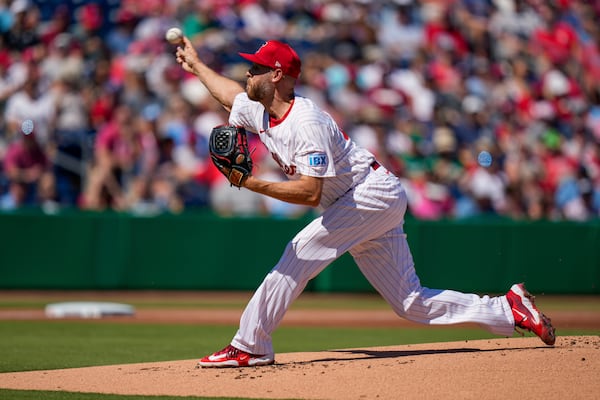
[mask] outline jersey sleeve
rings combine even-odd
[[[298,172],[303,175],[317,177],[331,177],[336,175],[334,161],[334,155],[332,143],[333,136],[328,127],[316,124],[307,124],[300,127],[299,128],[295,138],[296,142],[295,144],[296,152],[293,160]]]
[[[248,131],[255,133],[259,132],[260,128],[255,122],[260,120],[260,116],[264,113],[264,107],[259,103],[250,100],[245,92],[242,92],[235,97],[229,116],[229,124],[237,126],[243,126]]]

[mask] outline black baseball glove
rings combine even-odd
[[[247,141],[247,135],[245,129],[242,127],[227,125],[221,125],[214,128],[211,132],[209,143],[209,150],[212,161],[217,168],[224,174],[231,184],[237,187],[242,187],[244,180],[251,174],[253,164]]]

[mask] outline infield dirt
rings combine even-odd
[[[5,373],[0,374],[0,388],[10,389],[146,395],[222,397],[227,398],[347,400],[356,399],[503,399],[597,399],[600,392],[600,336],[559,336],[554,347],[545,346],[539,339],[530,335],[522,337],[333,350],[328,351],[276,354],[276,365],[257,368],[197,369],[195,359],[54,370]],[[414,324],[397,317],[391,310],[298,310],[289,310],[282,325],[357,326],[410,326]],[[193,309],[140,309],[133,318],[107,318],[125,323],[149,322],[178,323],[237,323],[241,310]],[[593,307],[586,311],[553,311],[551,317],[557,327],[597,329],[600,325],[600,313]],[[41,309],[1,309],[0,320],[47,319]],[[49,297],[47,293],[0,293],[0,299],[23,298],[31,300]],[[122,294],[101,293],[93,296],[101,300],[127,298]],[[56,294],[50,300],[64,301],[83,294]],[[154,296],[136,294],[137,301]],[[206,298],[206,293],[193,298]],[[222,298],[231,300],[230,294]]]
[[[557,338],[556,346],[547,347],[534,337],[453,342],[336,350],[311,353],[287,353],[278,355],[274,366],[247,368],[215,369],[195,368],[196,360],[187,360],[0,374],[0,388],[81,392],[150,395],[232,397],[271,399],[453,399],[594,399],[600,392],[600,336],[565,336]]]

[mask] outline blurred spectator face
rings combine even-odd
[[[100,8],[96,3],[91,3],[83,6],[79,9],[77,13],[77,17],[78,21],[81,25],[86,31],[94,32],[101,28],[103,23],[103,19]]]

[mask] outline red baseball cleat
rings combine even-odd
[[[534,333],[547,345],[554,345],[555,341],[555,330],[551,323],[551,320],[538,310],[534,302],[534,297],[525,288],[523,283],[513,285],[506,295],[506,297],[511,307],[515,322],[515,328],[519,327]]]
[[[203,367],[242,367],[255,366],[270,365],[274,363],[274,355],[256,355],[248,353],[238,349],[231,345],[229,345],[222,350],[211,355],[204,357],[198,362],[198,366]]]

